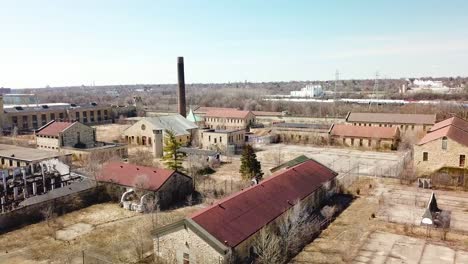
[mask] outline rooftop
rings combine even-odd
[[[292,207],[297,200],[301,200],[311,194],[325,183],[336,177],[336,173],[323,165],[313,160],[310,160],[271,176],[257,185],[252,186],[192,215],[190,218],[192,220],[217,240],[231,247],[235,247],[281,215],[287,210]]]
[[[216,117],[235,118],[245,118],[252,112],[250,111],[246,111],[234,109],[220,109],[218,110],[211,110],[207,112],[206,112],[205,116],[208,117]]]
[[[235,108],[213,107],[209,107],[201,106],[199,107],[194,108],[193,112],[196,114],[204,114],[210,111],[217,110],[239,110]]]
[[[177,136],[182,135],[187,135],[191,133],[188,130],[199,128],[193,123],[182,116],[178,114],[174,115],[171,115],[155,117],[147,117],[143,118],[139,121],[147,121],[154,127],[151,129],[160,130],[170,130],[174,131]]]
[[[22,147],[13,145],[0,144],[0,157],[4,157],[6,158],[24,161],[37,161],[55,158],[61,157],[66,155],[53,151],[41,150],[33,148]]]
[[[49,136],[57,136],[62,132],[77,122],[60,122],[52,120],[52,121],[43,126],[37,130],[36,135]]]
[[[405,114],[383,113],[356,113],[352,112],[347,115],[346,121],[351,123],[356,122],[382,123],[405,124],[410,124],[431,125],[435,124],[436,120],[436,114]]]
[[[141,188],[146,190],[157,191],[176,171],[162,168],[142,166],[121,162],[109,162],[103,166],[100,173],[97,177],[98,181],[118,184],[118,185]]]
[[[336,136],[347,137],[369,138],[392,139],[397,135],[398,127],[387,127],[365,126],[344,125],[336,124],[331,127],[330,135]]]
[[[422,145],[429,142],[445,137],[449,138],[463,145],[468,146],[468,121],[457,117],[453,117],[448,119],[447,119],[438,123],[434,125],[428,133],[419,141],[417,145]]]

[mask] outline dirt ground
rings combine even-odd
[[[97,204],[96,205],[58,217],[55,222],[60,223],[61,228],[56,230],[44,222],[32,225],[4,234],[0,235],[0,263],[13,263],[17,264],[32,263],[82,263],[83,250],[87,259],[92,260],[96,257],[104,259],[113,263],[127,263],[137,261],[140,252],[149,252],[152,248],[152,239],[149,233],[154,226],[159,226],[174,222],[197,210],[200,206],[195,206],[157,213],[153,218],[150,214],[142,214],[129,211],[121,208],[116,204]]]
[[[115,140],[120,140],[121,138],[122,132],[130,126],[131,125],[117,124],[103,124],[105,125],[100,125],[94,126],[96,129],[96,137],[98,141],[111,142]]]
[[[377,214],[382,210],[387,210],[387,203],[382,203],[381,194],[386,190],[391,190],[397,186],[414,193],[425,193],[416,187],[404,186],[399,186],[395,180],[369,178],[362,178],[350,190],[360,190],[360,195],[320,236],[307,246],[293,259],[290,263],[435,263],[465,263],[468,250],[468,235],[455,229],[447,233],[446,239],[443,239],[443,232],[439,230],[428,230],[418,224],[414,225],[391,222]],[[409,198],[414,204],[414,196]],[[465,195],[456,193],[451,196]],[[442,194],[441,208],[444,203]]]

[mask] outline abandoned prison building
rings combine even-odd
[[[198,128],[196,124],[178,114],[176,115],[154,117],[144,117],[125,130],[123,134],[125,140],[128,144],[133,145],[145,146],[149,148],[155,157],[162,157],[163,153],[165,132],[166,130],[173,131],[176,137],[176,140],[180,142],[183,147],[191,144],[192,139],[196,136]]]
[[[468,170],[468,163],[466,160],[468,153],[468,121],[457,117],[452,117],[435,124],[430,130],[414,147],[414,164],[417,176],[429,176],[437,172],[442,172],[446,171],[450,174],[458,174],[462,176],[467,174]],[[465,184],[463,177],[456,177],[461,180],[461,184]]]
[[[404,136],[414,136],[420,138],[425,135],[436,122],[436,114],[405,114],[383,113],[363,113],[349,112],[345,120],[346,122],[355,126],[388,127],[398,127],[403,137]]]
[[[387,127],[365,126],[357,126],[347,125],[335,124],[330,128],[329,135],[330,144],[340,144],[344,146],[365,148],[368,149],[387,149],[396,150],[400,141],[400,131],[398,127]]]
[[[156,198],[161,209],[166,209],[178,202],[185,201],[187,197],[193,193],[193,185],[192,178],[178,171],[167,169],[152,167],[142,166],[121,162],[109,162],[104,165],[96,178],[98,182],[110,184],[119,187],[115,190],[119,195],[122,206],[127,209],[142,212],[154,209],[149,207],[151,201],[155,201]]]
[[[83,159],[93,153],[98,153],[105,154],[109,156],[127,157],[128,154],[127,145],[123,144],[115,143],[101,142],[96,140],[96,129],[76,121],[74,122],[58,122],[53,120],[40,128],[35,133],[36,145],[38,149],[58,151],[63,153],[72,154],[77,159]]]
[[[330,197],[337,192],[336,172],[313,160],[307,160],[301,164],[279,171],[267,179],[240,192],[226,198],[207,208],[201,210],[182,220],[157,229],[153,232],[155,255],[170,261],[176,259],[178,263],[222,263],[232,255],[236,255],[244,262],[253,257],[253,247],[254,239],[261,229],[278,222],[294,205],[298,201],[310,209],[318,209]]]

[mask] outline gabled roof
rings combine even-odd
[[[57,136],[62,132],[76,123],[77,122],[58,122],[53,120],[45,125],[38,129],[36,133],[37,135],[52,136]]]
[[[134,124],[134,126],[139,126],[141,121],[148,121],[153,127],[150,129],[157,130],[171,130],[175,132],[176,136],[184,135],[188,135],[190,134],[189,130],[198,128],[194,123],[188,120],[181,115],[177,114],[178,115],[173,115],[154,117],[146,117],[141,119],[141,120]]]
[[[458,128],[463,130],[468,131],[468,121],[465,120],[454,116],[454,117],[444,120],[435,124],[429,131],[431,132],[439,129],[445,127],[449,126],[453,126],[458,127]]]
[[[194,113],[199,114],[204,114],[210,111],[217,110],[238,110],[237,108],[233,108],[217,107],[209,107],[201,106],[194,109]]]
[[[311,194],[325,183],[336,177],[337,173],[314,160],[310,160],[269,177],[257,185],[252,186],[192,215],[190,219],[199,225],[202,229],[222,243],[230,247],[235,247],[281,215],[287,210],[291,208],[297,200],[302,200]]]
[[[205,115],[207,117],[216,117],[235,118],[245,118],[252,112],[250,111],[246,111],[234,109],[224,109],[220,110],[212,110],[208,111]]]
[[[383,113],[356,113],[352,112],[347,115],[346,121],[351,123],[356,122],[384,123],[401,124],[412,124],[431,125],[436,122],[436,114],[405,114]]]
[[[392,139],[396,137],[398,132],[398,127],[388,127],[366,126],[360,126],[348,125],[336,124],[331,127],[330,135],[335,136],[346,137],[369,138]]]
[[[149,167],[120,162],[109,162],[104,165],[96,179],[101,182],[113,183],[124,186],[141,188],[147,190],[156,191],[177,171],[161,168]]]
[[[445,137],[449,138],[463,145],[468,146],[468,121],[461,119],[457,117],[453,117],[446,120],[440,122],[434,125],[430,131],[419,141],[417,145],[422,145],[435,140]]]

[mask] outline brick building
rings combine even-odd
[[[468,169],[467,155],[468,157],[468,121],[462,119],[457,117],[452,117],[436,124],[431,128],[427,135],[422,138],[414,147],[414,163],[417,175],[428,175],[444,167]]]
[[[336,192],[336,173],[323,165],[313,160],[309,160],[295,166],[282,170],[263,181],[240,192],[226,198],[207,208],[201,210],[182,220],[157,229],[153,232],[155,255],[159,256],[164,259],[178,263],[224,263],[231,253],[239,256],[241,263],[251,263],[253,257],[252,252],[253,240],[261,229],[273,224],[277,221],[294,206],[294,201],[299,201],[310,209],[318,209],[324,201]]]
[[[349,112],[346,118],[346,122],[351,124],[355,126],[359,126],[388,127],[398,127],[400,131],[402,136],[408,135],[409,136],[415,136],[419,138],[425,135],[436,122],[436,114],[405,114],[383,113],[361,113]]]
[[[330,141],[331,144],[339,144],[351,147],[358,147],[370,149],[389,149],[396,150],[400,140],[400,132],[398,126],[388,127],[364,126],[355,126],[349,125],[333,124],[329,131]]]

